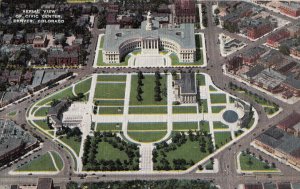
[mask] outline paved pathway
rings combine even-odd
[[[153,171],[152,153],[154,147],[153,144],[141,144],[140,149],[141,160],[140,161],[140,171],[142,172],[146,172]]]

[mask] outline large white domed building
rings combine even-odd
[[[120,29],[120,25],[107,25],[105,34],[104,38],[103,55],[103,59],[104,63],[120,63],[125,56],[129,53],[135,50],[141,50],[141,54],[158,55],[160,51],[165,50],[170,51],[176,53],[178,57],[180,62],[187,63],[194,63],[196,56],[196,50],[194,28],[194,24],[182,24],[177,28],[160,28],[158,22],[152,19],[150,11],[147,16],[147,20],[143,22],[140,29]]]

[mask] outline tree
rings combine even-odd
[[[143,86],[143,84],[142,79],[138,79],[138,84],[139,86]]]
[[[137,88],[137,92],[138,94],[142,94],[143,92],[143,91],[140,85],[138,85]]]
[[[141,70],[140,72],[139,70],[138,75],[138,79],[144,79],[144,76]]]
[[[280,45],[279,50],[282,54],[287,55],[289,55],[290,54],[290,50],[288,46],[284,45]]]
[[[220,10],[218,8],[214,10],[214,14],[218,15],[220,12]]]
[[[136,94],[138,95],[136,97],[139,102],[141,102],[143,100],[140,94]]]

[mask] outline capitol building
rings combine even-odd
[[[120,25],[107,25],[105,34],[104,39],[104,45],[102,50],[104,63],[120,63],[125,56],[129,53],[135,50],[140,50],[142,55],[159,55],[159,51],[165,50],[173,52],[178,56],[180,62],[187,63],[194,63],[196,56],[196,50],[194,28],[194,24],[182,24],[177,28],[160,28],[158,23],[155,19],[154,21],[150,12],[148,11],[147,20],[143,22],[140,29],[120,29]]]

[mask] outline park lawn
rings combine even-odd
[[[129,133],[128,131],[128,136],[134,140],[138,141],[139,142],[146,143],[155,142],[161,139],[166,135],[167,131],[158,131],[136,132],[130,131]]]
[[[209,122],[207,121],[201,121],[199,122],[200,128],[200,130],[205,131],[208,133],[210,133],[210,131]]]
[[[12,117],[16,116],[17,112],[15,111],[11,111],[13,112],[9,112],[7,115],[10,117]]]
[[[96,132],[112,131],[121,131],[122,129],[122,123],[98,123],[96,128]]]
[[[137,130],[142,130],[142,131],[146,130],[150,131],[148,130],[167,130],[167,123],[162,122],[158,122],[148,123],[147,122],[143,123],[129,122],[128,125],[128,131]]]
[[[68,146],[74,150],[77,156],[79,155],[81,142],[74,139],[77,139],[74,137],[70,137],[68,138],[65,136],[64,136],[59,139],[68,145]]]
[[[264,107],[264,111],[268,114],[266,115],[272,115],[277,112],[276,111],[275,107]]]
[[[196,48],[198,48],[198,49],[202,47],[202,36],[198,34],[196,34],[195,37]]]
[[[194,130],[198,130],[198,123],[196,122],[173,122],[173,130],[176,131],[183,131]]]
[[[105,37],[104,34],[101,38],[100,43],[100,48],[102,49],[104,45],[104,41]]]
[[[244,153],[245,154],[241,154],[239,159],[241,168],[241,170],[250,171],[268,171],[274,171],[279,169],[273,168],[270,165],[269,168],[264,167],[268,165],[268,164],[263,161],[259,160],[258,158],[254,157],[251,155]],[[250,165],[249,160],[250,159],[252,163]]]
[[[196,80],[197,80],[199,85],[201,86],[205,86],[206,84],[205,75],[201,74],[196,74]]]
[[[95,103],[97,103],[98,106],[123,106],[124,104],[124,100],[96,100]]]
[[[143,85],[141,88],[142,88],[143,92],[141,95],[143,99],[143,101],[139,102],[136,97],[137,96],[138,76],[136,75],[132,75],[131,89],[130,96],[130,105],[167,105],[167,97],[166,97],[162,94],[161,93],[162,100],[160,101],[155,101],[154,97],[155,91],[154,92],[155,82],[155,76],[153,75],[148,75],[144,74],[144,79],[142,79]],[[164,74],[161,74],[162,79],[160,79],[161,87],[161,91],[163,91],[167,88],[167,84],[166,77]]]
[[[50,130],[51,129],[48,125],[47,120],[34,120],[32,121],[43,129],[46,130]]]
[[[95,94],[94,98],[105,99],[124,99],[125,95],[125,84],[109,84],[99,83],[96,85]]]
[[[99,110],[98,114],[123,114],[123,107],[100,107]]]
[[[226,94],[210,94],[211,102],[213,104],[227,103],[226,102]]]
[[[97,148],[96,160],[100,161],[101,160],[110,160],[114,161],[118,159],[121,161],[128,160],[129,160],[128,156],[127,155],[124,151],[120,151],[119,149],[115,148],[110,144],[107,142],[99,142]]]
[[[111,82],[109,81],[118,82],[126,82],[126,75],[98,75],[97,77],[97,81],[102,82]]]
[[[48,112],[50,108],[51,107],[41,107],[35,112],[34,116],[39,117],[43,117],[47,116]]]
[[[231,137],[231,133],[229,132],[214,132],[215,139],[215,143],[216,147],[218,147],[219,148],[227,143],[232,140]]]
[[[199,57],[200,55],[200,58],[195,58],[198,59],[194,62],[190,63],[179,62],[179,59],[177,55],[173,53],[170,56],[172,64],[172,66],[198,66],[203,64],[203,51],[200,49],[196,49],[196,57]]]
[[[212,109],[212,113],[219,113],[227,107],[224,106],[212,106],[211,109]]]
[[[197,111],[197,107],[195,106],[173,106],[173,114],[180,114],[193,113],[191,114],[195,113],[196,115]]]
[[[64,99],[62,98],[67,98],[74,97],[72,90],[72,87],[69,87],[59,91],[53,95],[49,97],[45,98],[37,103],[37,105],[41,106],[46,104],[54,100],[54,99],[59,100]]]
[[[221,123],[223,122],[218,121],[214,121],[213,124],[213,128],[216,129],[228,129],[229,128],[228,125]]]
[[[26,164],[22,166],[15,171],[19,172],[40,172],[47,171],[52,172],[57,171],[54,165],[51,157],[49,153],[47,153],[43,155],[31,161],[30,161]]]
[[[62,159],[58,153],[53,151],[49,152],[51,153],[54,159],[58,169],[61,170],[63,169],[64,164]]]
[[[92,78],[88,78],[90,79],[87,79],[78,83],[74,86],[75,92],[78,96],[79,93],[81,93],[85,94],[86,93],[90,90],[91,86]]]
[[[168,108],[167,110],[167,106],[159,106],[155,107],[151,106],[151,107],[144,106],[142,107],[130,107],[129,110],[129,114],[167,114]]]
[[[217,90],[214,86],[210,85],[209,86],[209,91],[217,91]]]
[[[195,163],[199,161],[208,155],[209,155],[208,149],[207,151],[206,149],[206,153],[204,153],[200,151],[199,142],[197,141],[192,141],[188,139],[187,139],[186,143],[182,144],[181,146],[176,148],[176,150],[174,150],[164,153],[167,155],[166,159],[173,165],[173,160],[176,159],[184,159],[188,162],[191,160],[195,162]],[[205,139],[208,141],[208,140],[206,137]]]
[[[208,113],[208,108],[207,99],[200,99],[200,103],[198,103],[198,109],[199,113]]]
[[[130,57],[130,55],[128,55],[123,59],[125,60],[119,63],[104,63],[103,61],[103,57],[102,50],[99,50],[97,62],[97,66],[104,67],[110,67],[114,66],[112,67],[117,66],[115,67],[123,66],[127,66],[128,64],[128,60]]]

